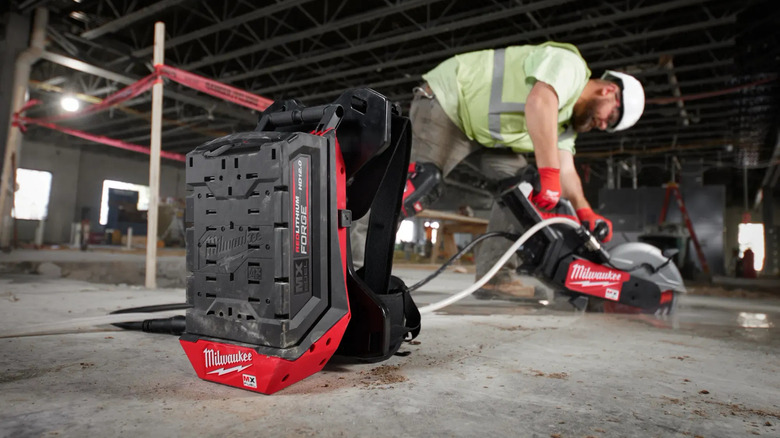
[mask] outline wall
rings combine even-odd
[[[614,237],[610,247],[625,241],[635,241],[647,225],[657,224],[662,210],[665,193],[665,189],[641,187],[637,189],[602,189],[599,193],[599,212],[611,220],[614,228]],[[688,186],[681,189],[684,202],[712,274],[722,275],[725,269],[724,256],[725,186]],[[669,204],[666,222],[682,222],[682,217],[672,196]],[[694,260],[698,263],[694,252]]]
[[[50,194],[47,219],[44,232],[44,242],[51,243],[67,243],[70,238],[71,223],[76,219],[74,206],[76,202],[78,181],[80,174],[79,167],[81,151],[76,148],[59,146],[38,142],[33,142],[24,140],[22,146],[19,167],[28,169],[52,172],[52,185]],[[29,228],[29,224],[19,222],[18,229]],[[20,233],[19,237],[21,241],[25,241],[26,234]]]
[[[90,211],[89,218],[93,231],[102,231],[99,221],[99,217],[103,180],[110,179],[137,184],[148,185],[148,156],[140,154],[130,157],[117,157],[105,152],[53,144],[48,142],[32,141],[23,141],[20,167],[36,170],[44,170],[52,173],[52,189],[49,204],[49,214],[44,235],[44,243],[69,243],[71,223],[80,220],[82,207],[88,207]],[[161,163],[160,188],[160,200],[169,197],[184,198],[185,194],[184,164],[163,159]]]
[[[105,154],[88,151],[84,151],[81,156],[80,163],[80,169],[90,169],[90,172],[82,172],[78,186],[78,197],[76,201],[76,214],[80,216],[82,207],[89,207],[89,219],[95,230],[101,230],[99,223],[99,216],[103,181],[107,179],[149,186],[148,163],[148,156],[143,155],[143,159],[118,159]],[[183,163],[172,164],[171,160],[161,160],[160,187],[160,201],[168,197],[181,198],[185,197],[185,179]]]

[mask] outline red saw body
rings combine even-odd
[[[569,296],[572,304],[580,308],[588,306],[589,300],[603,304],[602,309],[608,311],[638,313],[668,313],[673,308],[675,292],[685,292],[683,280],[670,255],[665,255],[657,248],[644,243],[634,242],[620,244],[607,251],[597,237],[606,236],[606,229],[597,225],[592,235],[584,226],[576,229],[561,225],[552,225],[533,235],[517,252],[524,264],[520,269],[537,277]],[[506,215],[514,221],[517,229],[527,229],[544,219],[554,216],[560,216],[576,219],[576,214],[568,201],[562,198],[554,212],[540,212],[528,198],[534,189],[532,182],[536,179],[533,168],[529,168],[525,173],[509,183],[507,188],[500,193],[498,201]]]

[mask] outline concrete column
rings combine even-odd
[[[13,13],[6,13],[0,16],[0,31],[4,30],[0,38],[0,65],[4,66],[0,71],[0,140],[4,149],[10,125],[11,116],[13,112],[12,104],[14,69],[10,67],[14,65],[19,54],[27,48],[31,22],[30,17]],[[0,153],[0,167],[4,160],[4,155]]]
[[[10,244],[12,224],[11,211],[13,207],[13,202],[15,189],[15,174],[20,160],[21,140],[21,134],[20,130],[11,126],[12,120],[11,115],[20,109],[25,103],[30,72],[33,64],[39,59],[44,48],[48,18],[48,11],[44,8],[37,8],[28,48],[17,55],[13,64],[13,77],[10,98],[10,110],[9,117],[3,122],[6,127],[5,148],[0,181],[0,248],[9,248]],[[17,34],[10,38],[20,38]]]

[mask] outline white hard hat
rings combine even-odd
[[[620,117],[616,125],[606,130],[612,132],[624,130],[634,125],[643,113],[645,102],[645,96],[642,84],[637,79],[630,75],[615,71],[607,70],[601,78],[615,83],[619,86],[621,91],[620,106]]]

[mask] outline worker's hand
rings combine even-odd
[[[583,208],[576,210],[577,215],[583,225],[593,234],[600,221],[606,224],[608,231],[602,242],[606,243],[610,241],[612,237],[612,222],[608,219],[596,213],[590,208]]]
[[[551,210],[555,208],[559,201],[561,196],[560,171],[558,168],[543,167],[538,169],[540,180],[540,189],[538,193],[532,193],[531,201],[544,210]]]

